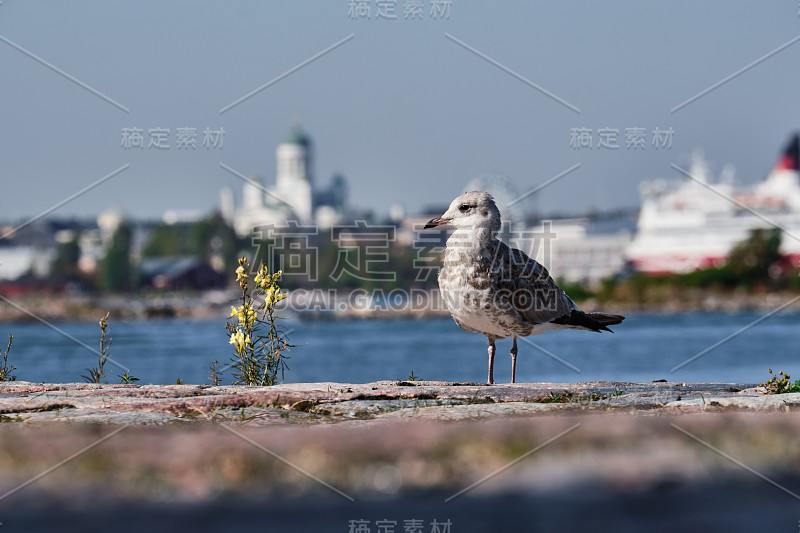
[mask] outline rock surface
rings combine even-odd
[[[800,394],[766,395],[764,389],[745,384],[724,384],[593,382],[574,384],[514,384],[489,386],[471,383],[424,382],[379,382],[363,384],[323,383],[286,384],[270,387],[186,385],[146,385],[38,384],[23,382],[0,383],[0,412],[5,420],[33,424],[64,421],[121,424],[161,424],[194,421],[248,421],[261,424],[333,423],[351,419],[374,421],[386,419],[424,419],[445,420],[508,416],[530,416],[569,412],[622,411],[644,414],[680,414],[725,410],[771,411],[796,409],[800,404]]]

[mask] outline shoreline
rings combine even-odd
[[[96,321],[108,311],[117,320],[145,320],[177,318],[191,320],[224,320],[230,316],[230,305],[235,302],[235,293],[214,292],[201,294],[183,294],[177,293],[154,296],[128,295],[98,296],[27,296],[7,301],[0,301],[0,323],[27,323],[41,319],[59,321]],[[738,313],[758,311],[770,311],[785,305],[787,310],[800,310],[800,295],[788,291],[767,294],[730,295],[702,292],[696,292],[665,302],[599,302],[593,298],[576,302],[585,312],[602,311],[620,313],[627,316],[638,313],[657,314],[702,313]],[[434,317],[450,317],[441,304],[417,308],[406,304],[368,303],[353,307],[344,302],[322,302],[309,311],[307,305],[298,311],[278,307],[278,311],[301,320],[363,320],[424,319]]]

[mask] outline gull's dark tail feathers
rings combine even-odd
[[[624,316],[612,314],[602,313],[597,312],[595,313],[588,313],[588,316],[599,324],[601,326],[596,330],[601,330],[612,331],[607,326],[611,325],[620,324],[625,318]]]
[[[621,323],[625,317],[620,315],[601,313],[585,313],[579,310],[573,309],[570,314],[552,321],[554,323],[572,326],[576,329],[584,329],[597,332],[604,331],[613,332],[607,326]]]

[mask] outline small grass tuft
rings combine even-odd
[[[465,404],[479,404],[496,403],[496,401],[491,397],[487,395],[479,398],[480,389],[478,389],[472,397],[465,400]],[[435,399],[435,396],[431,396],[430,398],[419,397],[419,399]]]
[[[219,361],[215,359],[211,364],[208,375],[211,382],[213,386],[220,386],[222,377],[220,370],[220,365]]]
[[[565,391],[558,393],[550,392],[548,396],[535,399],[533,401],[537,403],[573,403],[588,404],[602,400],[608,399],[611,397],[592,392],[590,393],[584,392]]]
[[[139,381],[139,378],[134,377],[130,375],[130,370],[126,370],[125,373],[118,376],[120,379],[120,384],[133,384],[138,381]]]
[[[88,376],[81,376],[86,382],[91,383],[99,384],[106,374],[105,365],[109,357],[110,347],[112,341],[112,337],[108,336],[108,320],[110,313],[108,313],[98,322],[101,328],[100,349],[98,356],[98,368],[86,369],[90,372]]]
[[[8,356],[13,343],[13,335],[9,334],[9,340],[7,348],[5,352],[0,349],[0,354],[2,354],[3,362],[2,367],[0,367],[0,382],[7,381],[15,381],[17,377],[11,374],[17,368],[9,363],[8,362]]]

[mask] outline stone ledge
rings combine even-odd
[[[327,383],[284,384],[271,387],[188,385],[98,385],[81,383],[45,384],[10,382],[0,384],[0,412],[5,422],[47,423],[60,421],[123,424],[157,424],[192,421],[248,421],[256,425],[333,423],[349,420],[411,419],[446,420],[510,416],[533,416],[569,412],[611,412],[624,411],[642,415],[665,414],[673,415],[722,410],[767,411],[793,410],[800,406],[800,394],[767,395],[764,389],[750,384],[657,382],[639,383],[598,381],[574,384],[545,383],[486,385],[471,383],[383,381],[363,384]]]

